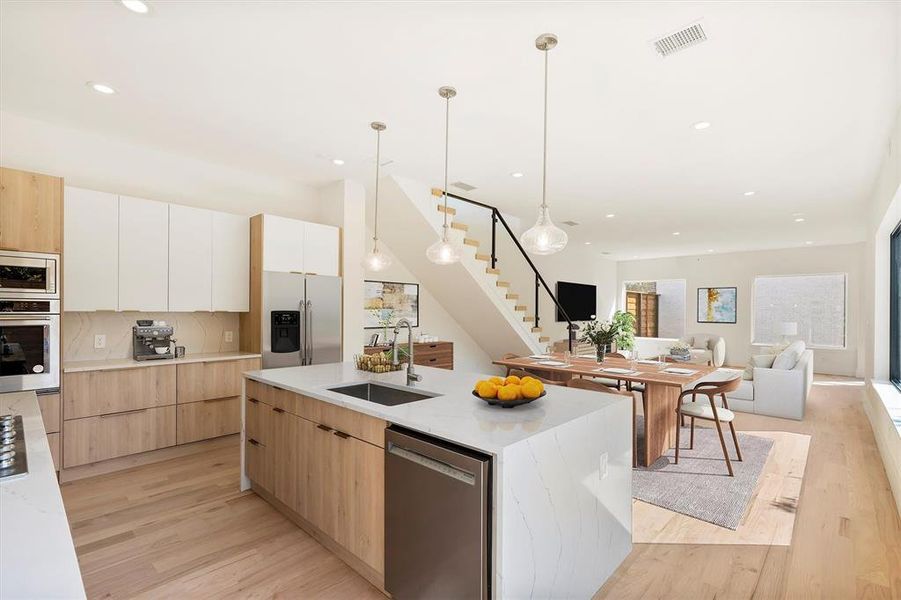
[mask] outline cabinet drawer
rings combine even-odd
[[[193,402],[241,395],[242,372],[258,369],[260,365],[260,359],[243,359],[232,361],[221,361],[181,364],[177,366],[177,403]]]
[[[177,409],[177,443],[182,444],[237,433],[241,430],[241,396],[178,404]]]
[[[38,401],[46,433],[55,433],[60,431],[60,398],[59,394],[47,394],[37,396]]]
[[[64,419],[67,420],[174,404],[176,395],[176,367],[171,365],[102,371],[97,371],[65,374],[64,397]]]
[[[312,420],[379,447],[384,447],[384,431],[387,425],[385,421],[348,409],[302,396],[304,404],[312,409]]]
[[[176,441],[176,406],[158,407],[65,421],[63,442],[65,467],[69,468],[108,459],[157,449],[174,445]],[[155,370],[150,368],[137,370]]]
[[[245,456],[247,476],[257,485],[270,492],[273,490],[274,466],[271,457],[269,448],[253,440],[248,439],[245,445]]]
[[[269,445],[271,407],[255,398],[250,397],[246,400],[245,413],[245,437],[249,440],[254,440],[264,445]]]
[[[47,439],[51,455],[55,470],[59,472],[60,466],[60,462],[59,458],[60,454],[60,433],[52,433],[47,435]]]

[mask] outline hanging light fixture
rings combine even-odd
[[[438,91],[440,97],[444,98],[446,102],[445,166],[444,183],[444,219],[441,239],[430,246],[426,252],[427,258],[432,262],[439,265],[445,265],[455,263],[460,260],[460,249],[449,240],[449,232],[447,203],[448,169],[449,125],[449,102],[451,98],[455,97],[457,92],[453,87],[443,86]]]
[[[374,230],[372,250],[365,257],[363,263],[365,269],[376,272],[384,270],[391,265],[392,259],[380,251],[378,244],[378,234],[379,182],[380,156],[380,133],[386,129],[386,125],[381,122],[372,122],[370,126],[377,134],[376,174],[375,185],[375,207]]]
[[[567,245],[568,237],[564,231],[553,224],[550,217],[546,199],[547,178],[546,174],[547,152],[547,109],[548,87],[548,52],[558,44],[558,38],[553,34],[546,33],[538,37],[535,43],[537,48],[544,53],[544,107],[543,154],[541,203],[536,223],[522,235],[521,241],[525,249],[533,254],[546,255],[555,253],[563,249]]]

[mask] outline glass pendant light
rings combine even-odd
[[[536,47],[544,53],[545,64],[544,77],[544,108],[543,151],[541,203],[536,223],[522,235],[521,240],[523,246],[530,253],[541,255],[547,255],[555,253],[563,249],[567,245],[568,237],[563,230],[554,225],[550,217],[546,199],[547,178],[546,174],[547,152],[547,109],[548,87],[548,52],[556,46],[558,42],[557,37],[553,34],[543,34],[536,39]]]
[[[380,133],[386,129],[386,125],[381,122],[371,122],[370,127],[377,132],[376,174],[375,185],[375,203],[374,230],[372,250],[365,257],[363,263],[364,268],[370,271],[376,272],[381,271],[389,267],[392,261],[389,257],[380,251],[378,244],[378,232],[379,184],[380,154]]]
[[[460,249],[449,240],[449,232],[447,204],[448,170],[449,126],[449,100],[456,96],[456,91],[453,87],[445,86],[438,89],[439,96],[446,100],[445,172],[444,177],[444,220],[441,238],[427,249],[426,254],[428,259],[432,262],[439,265],[446,265],[460,262]]]

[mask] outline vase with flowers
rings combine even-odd
[[[614,343],[622,350],[631,350],[634,344],[634,316],[624,311],[616,311],[609,321],[592,321],[585,324],[580,337],[581,341],[595,346],[597,362],[604,362],[607,353],[612,351]]]

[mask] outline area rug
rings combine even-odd
[[[742,433],[738,434],[743,461],[732,460],[734,478],[728,475],[716,429],[696,426],[694,450],[688,449],[690,429],[684,426],[682,433],[679,464],[675,464],[675,448],[670,449],[649,467],[634,469],[633,474],[633,498],[732,530],[737,529],[747,509],[774,443],[772,439]],[[726,430],[727,449],[734,460],[735,453],[730,434]],[[643,419],[638,416],[639,443],[642,443]]]

